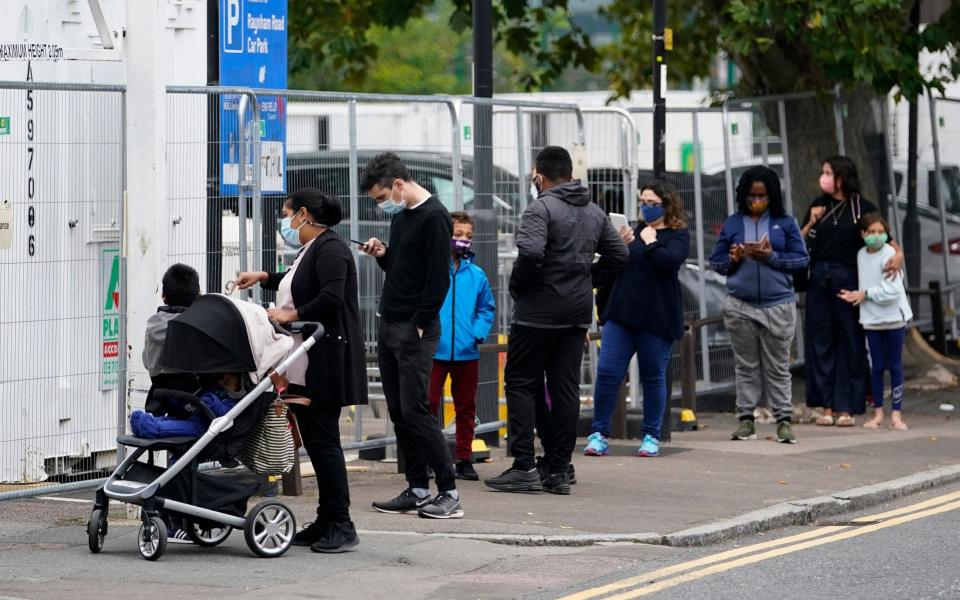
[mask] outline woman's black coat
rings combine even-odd
[[[301,321],[318,321],[324,325],[326,336],[308,352],[309,364],[306,374],[306,387],[315,406],[346,406],[368,403],[368,397],[364,337],[360,320],[356,263],[348,245],[333,230],[328,230],[313,241],[303,256],[291,283],[293,301]],[[268,281],[262,284],[263,289],[277,290],[284,273],[268,273]]]

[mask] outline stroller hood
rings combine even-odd
[[[169,322],[160,365],[166,370],[180,372],[207,373],[247,372],[255,384],[259,382],[262,377],[290,354],[294,344],[291,337],[275,329],[261,306],[216,294],[204,294],[177,318]]]

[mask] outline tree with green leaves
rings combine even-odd
[[[857,162],[869,194],[877,198],[876,178],[872,176],[871,155],[877,154],[879,101],[892,91],[909,98],[927,90],[942,90],[945,83],[957,80],[960,70],[960,3],[954,2],[939,18],[919,32],[909,24],[913,0],[671,0],[667,24],[673,28],[675,49],[668,61],[675,80],[708,74],[712,58],[721,52],[735,62],[742,74],[738,84],[723,95],[754,96],[812,91],[821,95],[820,101],[795,101],[786,103],[786,118],[794,196],[800,209],[816,189],[816,175],[822,159],[836,152],[833,103],[828,95],[839,85],[843,104],[846,153]],[[622,41],[603,50],[612,88],[621,95],[650,83],[652,13],[638,10],[637,1],[615,0],[606,11],[622,27]],[[918,66],[919,50],[945,51],[953,58],[934,72],[922,73]],[[775,105],[763,106],[767,123],[775,133],[779,129]]]
[[[822,94],[818,101],[786,103],[794,197],[799,209],[814,190],[820,159],[836,152],[833,105],[829,95],[838,85],[843,99],[846,151],[859,165],[870,196],[878,197],[871,169],[871,143],[878,136],[878,102],[894,89],[909,98],[927,89],[937,89],[960,76],[960,2],[953,1],[942,15],[919,31],[909,25],[912,0],[670,0],[667,24],[674,30],[674,49],[668,58],[670,79],[675,82],[708,75],[715,57],[724,53],[738,66],[741,76],[734,89],[724,91],[724,95],[751,96],[807,91]],[[410,29],[385,52],[381,42],[412,20],[429,17],[465,44],[471,25],[471,0],[453,0],[449,10],[439,15],[433,0],[290,0],[290,62],[294,83],[317,89],[324,81],[340,81],[339,89],[368,89],[366,81],[377,91],[398,91],[376,76],[381,64],[394,64],[396,74],[404,60],[396,45],[446,45],[441,32],[413,35]],[[571,19],[568,0],[499,0],[494,2],[495,39],[512,80],[527,90],[543,89],[572,67],[604,71],[617,95],[649,86],[651,74],[652,3],[647,0],[614,0],[603,12],[621,28],[620,41],[598,49]],[[413,64],[406,81],[424,80],[423,92],[463,92],[463,80],[430,80],[441,61],[426,58]],[[920,49],[948,52],[951,60],[933,72],[921,73],[917,58]],[[774,106],[763,106],[772,132],[779,132]]]

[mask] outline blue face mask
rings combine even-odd
[[[281,222],[280,229],[280,233],[287,245],[293,248],[298,248],[302,246],[299,236],[299,228],[293,230],[291,223],[293,217],[284,217]],[[305,224],[301,224],[301,227]]]
[[[661,205],[649,205],[645,204],[641,204],[641,209],[644,222],[649,225],[650,224],[655,223],[664,217],[664,207]]]
[[[385,214],[390,215],[394,215],[403,211],[405,206],[391,199],[387,199],[379,204],[378,206]]]
[[[390,193],[390,194],[384,201],[379,203],[378,206],[386,215],[394,215],[403,211],[405,207],[401,196],[401,203],[392,199],[392,187]]]

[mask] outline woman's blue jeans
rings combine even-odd
[[[603,333],[598,363],[594,397],[595,412],[591,430],[607,437],[611,434],[612,418],[621,384],[626,374],[631,357],[636,353],[643,393],[643,434],[659,439],[663,417],[667,401],[666,372],[674,341],[648,332],[613,321],[608,321],[603,327]]]

